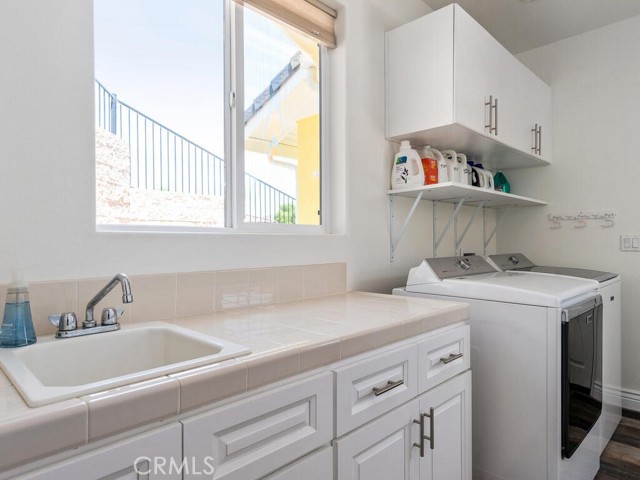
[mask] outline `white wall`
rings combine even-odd
[[[509,179],[521,194],[548,200],[549,207],[516,210],[512,212],[499,233],[498,250],[503,252],[522,251],[538,263],[582,267],[618,272],[623,275],[622,318],[623,389],[640,393],[640,326],[639,318],[640,254],[619,252],[619,235],[624,234],[640,234],[640,218],[636,201],[640,199],[640,162],[637,157],[640,150],[640,36],[640,16],[619,23],[521,54],[519,58],[546,81],[553,88],[553,165],[545,168],[509,173]],[[578,229],[565,222],[560,230],[551,230],[546,215],[550,213],[572,213],[613,208],[619,215],[613,228],[601,228],[598,223],[590,223],[587,228]]]

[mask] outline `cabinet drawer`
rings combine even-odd
[[[184,437],[184,455],[189,458],[194,456],[196,464],[205,467],[207,462],[215,467],[214,479],[237,480],[255,480],[267,475],[327,443],[332,439],[333,393],[331,373],[322,375],[268,391],[183,421]],[[186,479],[202,477],[185,475]]]
[[[308,455],[265,478],[262,480],[329,480],[333,479],[333,450],[329,447],[325,447]]]
[[[161,480],[177,480],[182,479],[182,473],[178,468],[182,463],[181,425],[176,422],[152,431],[148,432],[78,455],[19,477],[10,477],[16,480],[81,480],[98,479],[121,480],[134,479]]]
[[[470,333],[469,326],[465,325],[450,331],[426,339],[418,344],[418,386],[420,394],[454,376],[470,368]]]
[[[353,429],[392,409],[417,395],[417,357],[418,351],[416,345],[409,345],[335,370],[336,380],[336,436],[340,436]]]

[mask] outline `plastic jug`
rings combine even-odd
[[[480,188],[484,188],[485,178],[484,176],[482,167],[478,164],[472,167],[472,186],[474,186]]]
[[[511,192],[509,183],[506,176],[499,170],[494,177],[494,186],[497,191],[501,191],[505,193],[509,193]]]
[[[432,158],[434,158],[438,161],[438,183],[445,183],[451,181],[449,175],[449,168],[447,160],[444,157],[441,152],[432,147],[425,147],[431,150]]]
[[[460,171],[460,182],[467,185],[471,185],[470,179],[471,181],[470,175],[471,169],[468,164],[466,155],[461,153],[457,153],[456,157]]]
[[[438,183],[439,173],[439,163],[438,159],[430,147],[426,146],[421,153],[421,158],[423,169],[425,173],[425,185],[430,185]]]
[[[416,187],[420,187],[424,185],[425,178],[421,158],[417,151],[411,148],[410,142],[406,140],[401,142],[399,152],[394,156],[393,167],[391,175],[391,189]]]
[[[494,173],[486,169],[484,171],[485,179],[485,183],[484,188],[488,190],[494,190]]]
[[[457,153],[452,150],[444,150],[441,152],[445,159],[447,163],[449,180],[450,182],[459,183],[461,182],[461,174],[459,166],[457,159]]]

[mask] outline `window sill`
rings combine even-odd
[[[269,236],[345,236],[344,234],[328,232],[326,227],[322,226],[302,225],[277,225],[273,224],[251,225],[244,225],[236,228],[212,227],[170,226],[138,225],[102,225],[98,224],[96,227],[96,233],[119,234],[141,234],[164,235],[219,235],[258,236],[262,235]]]

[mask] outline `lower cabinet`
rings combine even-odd
[[[196,458],[196,471],[203,471],[207,462],[214,467],[215,473],[210,478],[217,480],[258,480],[331,441],[333,434],[333,380],[330,372],[319,376],[270,390],[190,418],[183,421],[184,451],[185,458]],[[201,480],[202,476],[191,474],[183,476],[188,479]]]
[[[350,361],[337,363],[323,372],[254,393],[147,432],[104,445],[17,477],[9,472],[0,473],[1,479],[42,480],[199,480],[205,478],[209,480],[471,480],[471,373],[469,369],[469,326],[463,325],[361,356]]]
[[[418,418],[418,399],[403,405],[334,442],[338,480],[406,480],[418,478],[419,456],[415,454],[413,443],[417,431],[414,427],[413,420]]]
[[[182,426],[177,422],[161,428],[117,442],[45,467],[16,478],[20,480],[132,480],[136,479],[155,480],[177,480],[182,479]]]
[[[334,442],[337,470],[337,480],[386,480],[390,479],[453,480],[471,480],[471,372],[466,372],[445,382],[406,404],[375,420]],[[420,438],[421,429],[425,436]]]
[[[327,446],[307,455],[301,459],[262,479],[263,480],[329,480],[333,478],[333,453],[331,448]]]
[[[419,399],[419,413],[424,414],[430,414],[433,408],[433,428],[431,429],[431,418],[423,417],[425,428],[425,435],[430,436],[430,440],[425,440],[425,455],[420,462],[420,480],[470,480],[472,476],[471,407],[471,371],[463,374],[453,378],[422,395]]]

